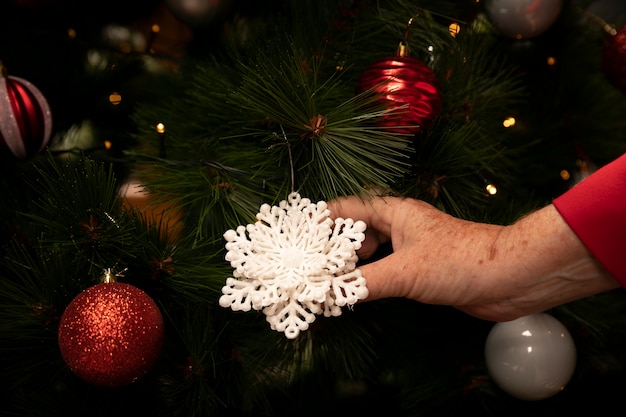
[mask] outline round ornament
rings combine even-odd
[[[230,6],[228,0],[165,0],[165,3],[172,14],[182,22],[192,27],[201,27],[206,26],[223,15]]]
[[[566,327],[553,316],[543,313],[539,313],[514,320],[495,324],[488,335],[485,345],[485,356],[487,368],[493,380],[501,389],[514,397],[524,400],[540,400],[548,398],[563,390],[573,375],[576,364],[576,349],[572,338]]]
[[[144,52],[147,48],[147,41],[143,33],[138,29],[131,26],[120,25],[112,23],[104,27],[102,31],[104,43],[125,53],[136,52]]]
[[[37,87],[25,79],[8,75],[0,63],[0,153],[6,154],[22,160],[30,158],[41,152],[49,142],[52,131],[52,118],[50,108],[46,99]]]
[[[58,333],[58,341],[62,357],[73,372],[84,381],[98,386],[109,387],[117,387],[127,385],[141,378],[152,368],[161,352],[164,336],[164,323],[161,313],[154,301],[144,292],[138,288],[129,284],[114,282],[104,282],[86,289],[73,299],[62,315]]]
[[[616,30],[614,34],[609,34],[604,43],[601,58],[601,62],[603,71],[610,83],[622,92],[626,94],[626,25]]]
[[[563,0],[485,0],[483,3],[485,12],[493,26],[502,34],[508,37],[516,39],[525,39],[537,37],[549,29],[554,23],[560,15],[563,5]]]
[[[436,119],[442,113],[442,98],[438,80],[435,74],[426,64],[419,60],[400,53],[396,56],[385,58],[376,62],[367,68],[361,76],[358,82],[356,92],[358,94],[371,90],[380,95],[381,102],[387,109],[398,110],[389,112],[384,116],[380,125],[393,132],[415,134],[431,127]]]

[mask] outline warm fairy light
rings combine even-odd
[[[487,184],[485,188],[490,195],[495,195],[497,192],[497,188],[495,185],[491,184]]]
[[[104,143],[104,145],[105,149],[110,150],[112,146],[112,144],[109,140],[105,140]]]
[[[118,105],[121,103],[122,99],[121,94],[116,92],[114,92],[109,95],[109,99],[110,103],[114,105]]]
[[[161,134],[165,133],[165,125],[163,123],[159,122],[156,126],[156,129],[157,133]]]
[[[156,33],[160,32],[160,26],[157,24],[153,24],[151,27],[151,31],[154,33]]]
[[[546,61],[549,66],[552,66],[556,64],[556,58],[552,56],[549,56]]]
[[[515,125],[516,121],[514,117],[507,117],[503,122],[503,126],[507,128]]]
[[[564,180],[569,180],[571,176],[569,171],[564,169],[560,171],[560,177]]]
[[[76,30],[72,28],[68,28],[67,30],[67,34],[70,39],[75,39],[77,34]]]
[[[454,37],[460,32],[460,25],[457,23],[451,23],[449,26],[449,31],[451,36]]]

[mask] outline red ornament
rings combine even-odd
[[[113,282],[104,282],[84,290],[68,305],[61,318],[58,335],[58,341],[62,357],[73,372],[81,379],[94,385],[106,387],[117,387],[127,385],[141,378],[152,368],[161,352],[164,336],[164,325],[161,313],[154,301],[144,292],[138,288],[129,284]]]
[[[387,109],[397,109],[386,114],[383,118],[381,125],[394,132],[415,134],[431,127],[437,117],[442,113],[442,98],[437,77],[431,69],[423,62],[399,52],[397,56],[385,58],[368,67],[359,79],[357,87],[357,95],[370,89],[381,95],[381,100]]]
[[[602,68],[608,80],[617,88],[622,92],[626,94],[626,25],[617,30],[615,34],[609,34],[604,43],[601,58]]]
[[[44,149],[50,139],[52,128],[52,118],[50,109],[47,101],[41,92],[32,84],[28,81],[19,77],[7,76],[0,63],[0,152],[12,154],[15,158],[23,160],[33,157]]]

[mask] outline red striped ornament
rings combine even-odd
[[[374,91],[380,95],[379,103],[384,104],[386,108],[392,111],[384,115],[379,124],[392,132],[407,134],[416,134],[430,128],[441,114],[443,105],[439,82],[435,74],[425,63],[409,56],[404,44],[400,44],[397,55],[380,60],[368,67],[359,79],[356,91],[359,94],[369,90]]]
[[[0,152],[4,154],[11,154],[16,158],[22,160],[28,159],[40,153],[46,146],[50,139],[52,131],[52,118],[50,108],[46,99],[39,89],[27,80],[13,76],[8,76],[0,64]]]

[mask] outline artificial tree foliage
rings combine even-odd
[[[493,323],[468,316],[449,307],[424,305],[411,300],[389,299],[359,303],[336,317],[320,317],[293,341],[270,329],[260,312],[234,312],[217,304],[225,281],[233,272],[225,257],[223,233],[254,221],[261,204],[276,204],[294,191],[316,202],[354,194],[366,199],[378,193],[422,199],[459,218],[507,225],[567,190],[588,172],[626,151],[625,96],[608,81],[598,61],[606,33],[582,13],[591,2],[568,1],[551,29],[536,39],[514,40],[499,35],[474,1],[263,1],[263,7],[243,2],[231,15],[212,24],[221,30],[195,29],[196,37],[182,59],[107,49],[94,29],[90,36],[59,40],[54,21],[45,17],[49,10],[24,10],[14,3],[0,17],[0,58],[38,84],[59,116],[51,148],[29,161],[9,161],[2,167],[2,253],[0,264],[0,342],[3,391],[10,395],[0,407],[3,415],[61,415],[248,416],[335,415],[381,412],[402,416],[481,415],[577,415],[592,403],[596,413],[619,404],[624,387],[625,298],[622,289],[566,305],[549,311],[571,330],[578,351],[577,371],[564,392],[544,401],[524,402],[503,393],[491,380],[483,358],[484,341]],[[89,385],[72,374],[60,356],[56,335],[62,311],[80,291],[97,283],[107,267],[119,274],[119,280],[142,288],[157,302],[165,321],[165,342],[161,357],[150,373],[132,385],[110,389]],[[437,77],[444,107],[430,128],[408,133],[382,128],[379,122],[392,113],[401,118],[406,106],[385,107],[374,90],[356,94],[361,74],[374,63],[392,57],[403,41],[413,57],[427,64]],[[20,47],[32,44],[23,33],[36,24],[39,32],[54,33],[41,57],[65,57],[57,68],[20,61]],[[169,205],[166,211],[145,211],[131,205],[121,192],[129,180],[139,182],[148,193],[150,206]],[[57,24],[75,23],[83,8],[71,2],[52,10],[65,16]],[[91,145],[81,147],[73,129],[88,120],[93,129]],[[126,105],[115,108],[102,106],[103,93],[120,88]],[[109,64],[101,69],[86,66],[85,59],[94,51],[104,51]],[[90,18],[93,25],[109,24],[110,13]],[[125,22],[132,22],[141,11],[132,7]],[[510,128],[502,125],[511,116],[517,122]],[[486,185],[496,186],[497,194],[488,194]],[[460,25],[458,33],[449,31],[452,23]],[[376,256],[383,256],[391,249],[384,246]],[[145,0],[146,14],[155,8]]]

